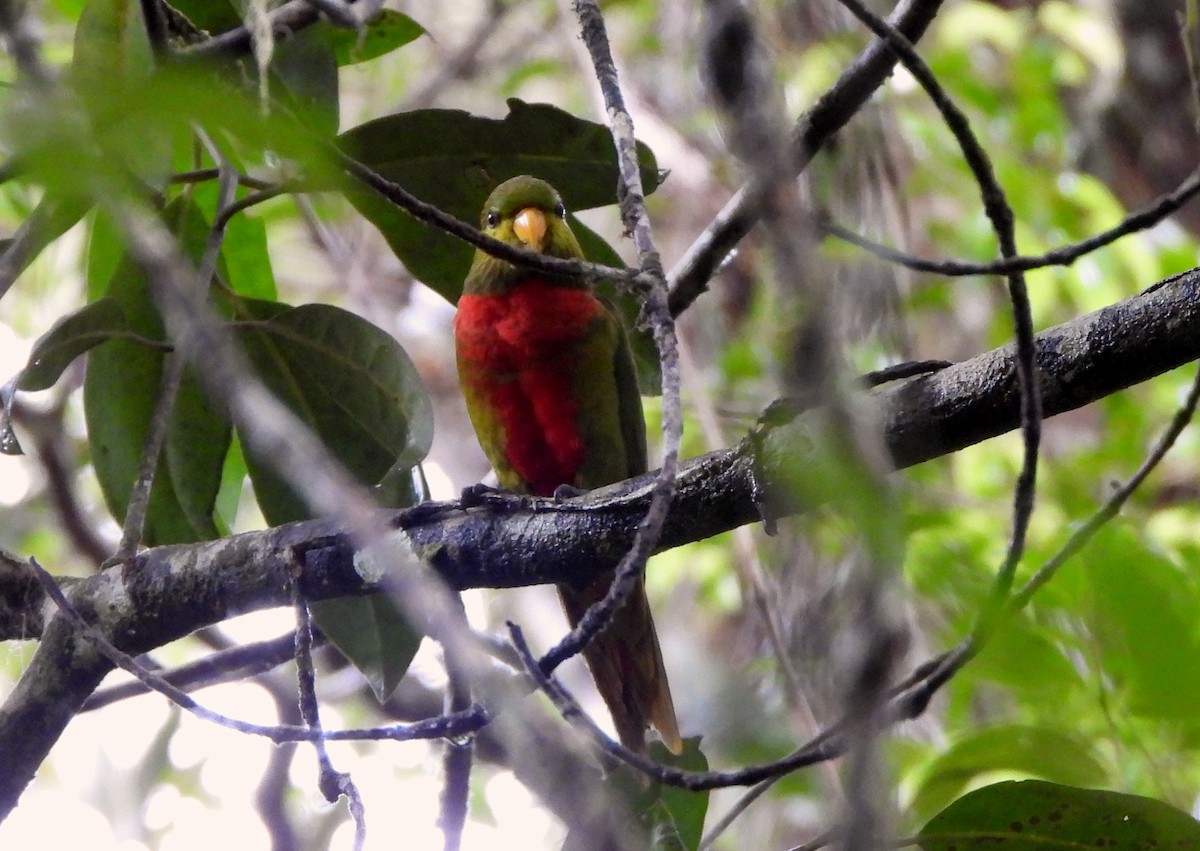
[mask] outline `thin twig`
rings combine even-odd
[[[266,672],[295,659],[295,634],[289,633],[278,638],[234,647],[216,652],[190,663],[159,674],[162,680],[186,691],[234,681],[241,681]],[[80,712],[96,710],[131,697],[152,693],[152,689],[139,681],[133,681],[94,692],[81,707]],[[325,643],[323,636],[315,636],[314,647]]]
[[[444,834],[444,851],[459,851],[468,811],[470,780],[474,755],[474,742],[472,737],[447,740],[443,757],[444,778],[438,823]],[[443,645],[443,653],[448,680],[445,711],[450,714],[461,711],[473,704],[469,672],[459,659],[459,650],[454,644]],[[465,627],[465,612],[461,616]]]
[[[1034,505],[1038,457],[1041,434],[1041,406],[1031,308],[1023,272],[1015,270],[1008,273],[1008,288],[1012,309],[1017,354],[1016,363],[1020,394],[1021,422],[1024,449],[1021,469],[1014,490],[1013,525],[1005,558],[997,572],[995,591],[998,600],[1009,593],[1016,568],[1023,554],[1028,527]],[[996,234],[1002,256],[1010,260],[1018,256],[1013,213],[997,180],[990,159],[972,131],[967,117],[954,103],[904,35],[870,11],[858,0],[838,0],[892,49],[910,73],[917,79],[938,109],[961,149],[965,160],[979,186],[985,210]]]
[[[299,191],[299,184],[285,183],[283,184],[269,185],[234,202],[230,199],[231,203],[225,203],[218,207],[219,212],[214,220],[213,229],[223,233],[233,216],[252,207],[282,195]]]
[[[871,253],[880,258],[914,270],[949,276],[1004,274],[1053,266],[1069,266],[1081,257],[1131,234],[1153,227],[1181,208],[1200,191],[1200,169],[1196,169],[1183,180],[1176,189],[1126,217],[1113,227],[1078,242],[1058,247],[1039,255],[1013,257],[984,262],[953,260],[934,260],[914,256],[874,241],[833,222],[823,221],[817,225],[822,231]]]
[[[796,127],[791,175],[801,173],[819,149],[849,121],[888,78],[896,65],[896,58],[883,40],[872,43],[799,120]],[[752,179],[740,188],[668,273],[671,315],[678,316],[706,290],[708,282],[735,246],[751,229],[762,214],[763,188]],[[945,0],[901,0],[891,17],[897,29],[913,42],[919,40]]]
[[[778,761],[754,765],[731,771],[694,772],[659,764],[609,738],[583,710],[567,690],[553,676],[545,674],[537,659],[533,657],[519,627],[510,622],[508,626],[513,645],[521,659],[525,670],[540,691],[550,699],[564,718],[584,732],[600,750],[641,772],[657,782],[694,791],[701,791],[727,787],[751,785],[767,778],[789,773],[803,767],[833,758],[843,753],[844,745],[836,728],[830,728],[813,738],[805,747]]]
[[[320,718],[319,705],[315,691],[315,675],[311,653],[313,636],[309,608],[298,586],[304,568],[297,562],[294,567],[292,593],[295,618],[295,653],[300,713],[305,726],[315,734],[312,743],[317,756],[320,773],[318,785],[328,803],[336,803],[340,796],[346,795],[348,808],[355,825],[354,850],[361,851],[366,842],[366,819],[361,797],[350,775],[335,769],[329,756]]]
[[[168,183],[195,183],[218,179],[220,175],[220,168],[203,168],[185,172],[175,173],[168,178]],[[239,173],[237,177],[239,185],[258,190],[264,190],[272,188],[275,184],[247,175]]]
[[[115,551],[101,566],[106,567],[123,562],[136,553],[143,539],[151,492],[167,433],[171,424],[175,403],[182,383],[186,362],[178,356],[169,353],[164,355],[162,363],[163,370],[153,411],[149,423],[132,489],[126,506],[121,538]]]
[[[119,649],[86,620],[64,594],[55,581],[36,561],[30,559],[28,564],[43,591],[72,626],[86,641],[116,666],[130,673],[150,689],[167,697],[172,703],[206,721],[240,732],[267,738],[276,743],[295,741],[313,741],[319,736],[327,740],[405,740],[428,739],[467,735],[487,723],[489,716],[478,707],[451,715],[444,715],[424,721],[369,729],[326,732],[317,733],[307,727],[259,725],[231,718],[209,709]]]
[[[418,219],[514,265],[542,272],[559,278],[587,280],[591,282],[608,281],[639,287],[648,287],[652,284],[637,270],[616,268],[586,261],[557,258],[522,248],[518,248],[484,234],[477,228],[416,197],[401,186],[379,174],[369,167],[336,150],[330,150],[341,168],[389,201]]]
[[[249,26],[243,25],[176,52],[172,57],[177,61],[189,61],[208,58],[232,59],[247,54],[251,51],[254,39]],[[320,19],[320,10],[306,0],[290,0],[267,14],[267,21],[273,32],[293,34],[316,24]]]
[[[31,20],[29,13],[31,4],[14,0],[6,0],[0,3],[0,33],[17,67],[25,82],[35,89],[45,89],[54,83],[53,75],[41,60],[41,42],[38,25]]]

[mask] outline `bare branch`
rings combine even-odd
[[[821,147],[849,121],[888,78],[898,60],[883,41],[876,41],[869,46],[797,123],[793,147],[794,163],[791,171],[798,175]],[[765,188],[751,181],[740,188],[668,274],[670,310],[676,317],[706,290],[708,282],[729,253],[757,222],[761,214],[761,200]],[[918,42],[945,0],[902,0],[889,20],[911,42]]]
[[[233,59],[247,54],[253,49],[253,35],[250,27],[243,25],[176,52],[174,59],[184,61],[208,58]],[[321,9],[309,0],[290,0],[267,13],[267,22],[274,33],[291,34],[307,28],[320,21]]]
[[[593,281],[611,281],[628,284],[647,286],[649,282],[636,270],[614,268],[591,262],[557,258],[513,246],[485,234],[475,227],[414,196],[403,187],[391,181],[354,159],[334,149],[333,154],[343,169],[389,201],[418,219],[514,265],[539,271],[555,277]]]
[[[1080,258],[1121,238],[1153,227],[1180,209],[1200,192],[1200,168],[1190,174],[1176,189],[1126,217],[1112,227],[1086,239],[1048,251],[1040,255],[1006,258],[985,262],[974,262],[958,260],[934,260],[916,257],[875,242],[833,222],[823,221],[817,225],[822,231],[865,250],[880,258],[914,270],[950,276],[1005,274],[1016,271],[1025,271],[1052,266],[1069,266]]]

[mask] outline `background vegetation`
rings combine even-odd
[[[671,421],[673,379],[682,383],[683,459],[737,444],[781,395],[819,406],[782,464],[769,466],[767,514],[793,515],[797,488],[805,513],[781,518],[776,536],[731,514],[650,561],[647,578],[683,729],[693,739],[685,767],[726,771],[779,759],[845,718],[844,758],[776,769],[753,801],[742,784],[703,793],[640,783],[628,766],[602,783],[595,740],[573,734],[543,697],[514,696],[499,663],[454,662],[455,628],[437,621],[447,607],[417,625],[378,595],[347,611],[313,606],[341,651],[316,636],[316,697],[326,729],[359,729],[431,719],[479,700],[494,722],[448,740],[330,743],[328,759],[351,778],[366,811],[368,847],[455,845],[466,800],[463,847],[668,847],[789,848],[809,843],[882,844],[923,831],[925,848],[946,847],[964,832],[1034,842],[1057,812],[1058,836],[1077,842],[1200,844],[1191,819],[1200,786],[1197,440],[1191,429],[1083,548],[1001,618],[1007,586],[1021,589],[1146,460],[1187,396],[1194,367],[1087,391],[1042,425],[1035,502],[1023,548],[1013,530],[1030,433],[1011,432],[883,478],[874,454],[884,445],[850,378],[905,361],[964,361],[1014,340],[1013,279],[906,268],[837,237],[858,234],[914,257],[988,263],[1001,254],[977,182],[944,118],[909,68],[897,68],[792,182],[786,133],[874,40],[842,3],[659,3],[626,0],[601,7],[637,139],[648,215],[677,308],[678,371],[658,367],[647,330],[639,332],[643,370],[651,426]],[[0,457],[1,606],[0,720],[55,715],[30,697],[38,653],[69,683],[75,662],[27,592],[31,557],[57,578],[85,578],[147,546],[190,544],[315,516],[366,525],[322,459],[288,424],[237,380],[209,331],[229,329],[256,373],[384,506],[451,498],[488,472],[463,413],[449,326],[471,248],[375,195],[329,143],[435,207],[473,224],[490,184],[525,170],[552,179],[585,229],[590,260],[650,272],[620,217],[609,119],[575,9],[551,2],[391,3],[359,33],[334,20],[380,4],[57,1],[0,4],[5,38],[0,205],[0,372],[15,379],[3,394],[24,456]],[[1035,330],[1072,320],[1197,266],[1193,174],[1198,160],[1194,2],[911,0],[898,13],[932,18],[917,51],[971,127],[1012,207],[1017,251],[1028,258],[1095,236],[1168,195],[1159,213],[1067,265],[1039,265],[1024,276]],[[68,727],[28,788],[6,789],[0,843],[70,839],[96,848],[345,847],[356,842],[352,808],[322,798],[331,777],[305,744],[280,746],[191,717],[158,696],[126,697],[116,673]],[[202,703],[261,725],[300,725],[290,607],[228,620],[265,602],[196,600],[197,634],[159,647],[112,620],[83,581],[78,598],[111,640],[159,671],[222,653]],[[463,593],[471,625],[506,642],[508,619],[543,653],[564,633],[551,593],[540,587]],[[689,250],[741,185],[770,185],[761,225],[689,296],[678,286]],[[887,688],[973,634],[977,642],[891,724]],[[583,570],[571,536],[530,556],[515,524],[499,527],[499,544],[541,566],[535,579]],[[1115,340],[1149,338],[1128,363],[1168,346],[1170,318],[1145,312],[1102,330]],[[151,496],[132,496],[162,393],[173,394]],[[559,673],[590,715],[607,722],[576,660]],[[194,280],[221,321],[206,323],[169,279]],[[150,621],[171,609],[140,585],[131,605]],[[764,440],[795,427],[787,404],[758,425]],[[645,289],[613,287],[634,319]],[[460,585],[527,585],[493,564],[491,580]],[[140,564],[192,564],[160,548]],[[328,587],[350,588],[352,569],[333,567]],[[1097,828],[1116,813],[1134,817],[1133,828]],[[1084,787],[1156,799],[1084,795]],[[1073,352],[1080,376],[1094,354]]]

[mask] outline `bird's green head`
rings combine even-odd
[[[523,174],[503,182],[491,193],[481,214],[480,228],[484,233],[508,244],[564,259],[583,259],[583,253],[566,220],[566,211],[559,193],[545,181]],[[467,293],[478,293],[504,291],[527,277],[522,270],[481,250],[477,250],[464,289]]]

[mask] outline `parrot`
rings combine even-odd
[[[611,308],[580,280],[559,279],[513,265],[477,249],[459,300],[454,323],[457,365],[468,413],[481,446],[504,490],[544,497],[601,487],[647,471],[646,431],[633,359],[623,325]],[[643,578],[605,631],[588,644],[583,654],[623,745],[643,753],[647,728],[653,727],[670,750],[678,755],[683,746]],[[480,230],[498,240],[557,258],[581,259],[585,256],[569,224],[560,194],[544,181],[524,174],[497,185],[481,211]],[[614,575],[611,571],[582,586],[561,584],[556,587],[567,619],[574,628],[590,606],[605,597]]]

